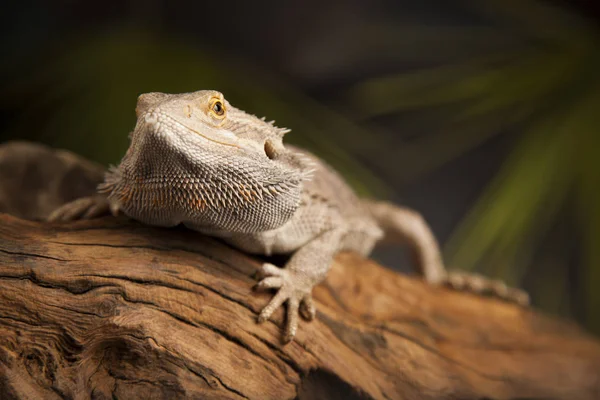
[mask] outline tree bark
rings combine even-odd
[[[511,304],[429,286],[416,279],[404,276],[352,254],[339,255],[326,281],[314,290],[319,312],[315,321],[301,323],[296,341],[283,346],[280,341],[284,314],[280,309],[269,323],[256,324],[256,315],[271,295],[252,291],[255,272],[261,261],[238,252],[220,242],[188,230],[150,228],[120,217],[64,224],[33,223],[5,214],[0,215],[0,392],[3,398],[32,399],[105,399],[222,398],[281,399],[295,398],[458,399],[507,399],[511,398],[598,399],[600,395],[600,344],[576,327]]]

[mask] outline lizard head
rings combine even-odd
[[[282,142],[283,137],[289,130],[276,127],[273,123],[246,113],[234,107],[218,91],[206,90],[181,94],[149,93],[139,96],[136,111],[138,120],[131,138],[131,145],[120,166],[125,178],[149,184],[165,179],[168,183],[166,198],[172,198],[176,204],[167,204],[182,222],[192,222],[208,229],[235,232],[265,231],[280,226],[290,218],[299,205],[303,182],[310,178],[311,163],[297,153],[287,149]],[[156,207],[166,207],[164,203]]]
[[[276,158],[278,152],[285,152],[282,143],[283,135],[290,130],[278,128],[271,122],[267,122],[234,107],[225,99],[221,92],[210,90],[206,90],[190,93],[180,94],[150,93],[139,95],[136,111],[138,118],[143,117],[146,121],[154,116],[166,116],[205,140],[218,144],[235,148],[241,148],[265,155],[271,159]]]

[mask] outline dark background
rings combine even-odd
[[[600,236],[599,123],[600,99],[598,28],[600,5],[593,1],[400,0],[276,1],[39,1],[4,4],[0,19],[2,62],[0,69],[0,140],[27,139],[69,149],[104,164],[117,163],[128,145],[127,133],[134,127],[136,96],[147,91],[184,92],[207,89],[221,90],[233,105],[293,129],[287,140],[309,148],[337,167],[362,194],[387,198],[422,211],[443,245],[450,266],[480,271],[530,290],[535,305],[552,313],[573,317],[596,333],[600,333]],[[408,263],[400,250],[377,251],[375,257],[390,267],[406,270]]]

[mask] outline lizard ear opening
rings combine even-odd
[[[265,153],[269,159],[273,160],[278,157],[277,156],[277,152],[278,153],[275,146],[271,140],[267,140],[264,145],[264,149]]]

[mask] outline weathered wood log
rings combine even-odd
[[[257,313],[269,298],[269,294],[253,292],[254,274],[261,261],[247,256],[220,242],[188,230],[151,228],[122,218],[108,218],[65,224],[52,224],[28,221],[0,214],[0,399],[118,399],[215,398],[287,399],[338,398],[413,399],[600,399],[600,344],[574,326],[511,304],[429,286],[416,279],[404,276],[352,254],[340,254],[326,281],[314,290],[319,312],[315,321],[302,323],[296,340],[284,346],[280,342],[284,314],[280,309],[269,323],[255,324]]]

